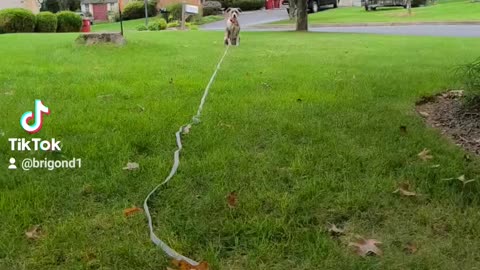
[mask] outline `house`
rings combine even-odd
[[[0,11],[1,9],[12,8],[22,8],[30,10],[34,13],[39,13],[41,5],[41,0],[0,0]]]
[[[109,21],[109,14],[114,14],[119,11],[118,0],[81,0],[81,10],[84,14],[88,14],[93,17],[94,21]],[[122,8],[127,4],[129,0],[122,0]]]

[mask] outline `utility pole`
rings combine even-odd
[[[148,29],[148,0],[144,0],[145,6],[145,25]]]

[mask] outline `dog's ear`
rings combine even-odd
[[[231,10],[230,6],[229,8],[225,9],[224,11],[225,13],[229,13]]]
[[[240,8],[236,9],[241,13],[243,12]]]

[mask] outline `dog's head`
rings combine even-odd
[[[225,11],[226,15],[227,13],[228,18],[237,19],[238,19],[239,16],[242,11],[240,8],[227,8]]]

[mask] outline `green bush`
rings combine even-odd
[[[156,31],[165,30],[167,27],[167,23],[165,19],[161,18],[162,19],[157,19],[151,22],[148,26],[148,30],[152,31]]]
[[[57,27],[57,32],[79,32],[83,24],[81,16],[73,12],[69,11],[64,11],[57,13],[58,26]]]
[[[480,101],[480,57],[474,61],[462,67],[461,71],[462,71],[463,75],[465,78],[466,89],[470,96],[474,96],[476,100]]]
[[[179,25],[181,24],[177,21],[171,21],[173,22],[169,22],[167,25],[167,28],[173,28],[181,26]]]
[[[427,0],[411,0],[411,3],[412,7],[416,7],[423,6],[427,5]]]
[[[35,31],[38,32],[56,32],[58,23],[57,17],[56,15],[52,13],[47,11],[48,12],[40,12],[36,17],[36,24]]]
[[[143,24],[141,25],[139,25],[136,27],[137,31],[146,31],[147,29],[147,27]]]
[[[134,1],[126,5],[122,14],[124,20],[127,20],[143,18],[145,17],[145,6],[143,1]],[[147,12],[149,17],[154,17],[157,13],[156,5],[156,1],[149,1],[147,7]]]
[[[17,8],[10,9],[5,9],[0,11],[0,33],[8,33],[29,32],[33,32],[35,28],[36,16],[30,11],[25,9]]]
[[[203,16],[217,15],[222,13],[222,4],[218,1],[206,1],[203,5]]]
[[[224,8],[233,7],[242,9],[242,11],[258,10],[259,9],[263,8],[265,3],[263,0],[219,0],[220,4],[221,3]]]
[[[169,13],[169,15],[170,19],[177,20],[179,20],[180,22],[182,15],[182,4],[173,4],[168,6],[167,5],[167,10]]]

